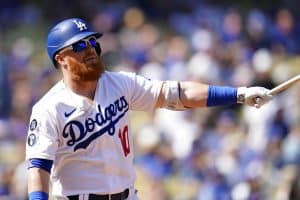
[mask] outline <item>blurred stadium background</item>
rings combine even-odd
[[[103,58],[109,70],[118,70],[133,71],[152,79],[197,80],[211,84],[241,86],[261,85],[270,88],[300,72],[300,12],[300,0],[243,0],[239,1],[203,0],[126,0],[98,0],[70,1],[1,0],[0,7],[0,179],[0,200],[26,200],[26,164],[24,160],[27,127],[32,105],[60,78],[47,56],[45,46],[46,34],[51,26],[62,19],[72,17],[80,17],[92,22],[98,31],[104,32],[104,36],[100,40],[103,50]],[[180,112],[159,110],[151,114],[132,112],[132,123],[135,139],[137,186],[141,200],[299,200],[300,129],[300,93],[299,85],[278,96],[269,104],[258,110],[241,106],[222,107]]]

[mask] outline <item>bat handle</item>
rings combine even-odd
[[[257,95],[254,99],[256,109],[257,108],[261,107],[259,106],[260,104],[263,99],[262,97],[258,96]],[[271,99],[273,95],[270,91],[268,92],[267,93],[267,97],[268,95]]]
[[[254,100],[255,102],[255,107],[257,107],[262,99],[262,98],[258,96],[257,97],[256,96]]]

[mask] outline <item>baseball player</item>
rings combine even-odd
[[[61,71],[63,79],[55,85],[33,106],[28,132],[26,151],[26,158],[28,162],[28,188],[30,200],[48,200],[49,184],[51,184],[52,197],[58,200],[132,200],[138,199],[134,186],[135,176],[133,164],[133,145],[129,117],[129,110],[137,110],[150,112],[157,108],[165,108],[173,110],[182,110],[200,107],[226,105],[238,103],[244,103],[249,106],[259,107],[271,100],[272,96],[266,94],[269,90],[262,87],[239,87],[241,88],[208,85],[196,82],[186,82],[149,80],[133,73],[125,72],[107,72],[101,60],[101,48],[98,40],[103,33],[94,32],[87,22],[79,18],[65,19],[56,25],[49,31],[47,41],[47,48],[49,56],[55,67]],[[254,101],[257,97],[261,101]]]

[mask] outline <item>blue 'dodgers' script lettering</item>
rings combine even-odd
[[[82,121],[73,120],[69,122],[64,126],[62,134],[63,138],[68,138],[67,145],[71,146],[75,145],[73,150],[75,151],[81,148],[86,148],[91,142],[105,133],[107,133],[112,136],[115,134],[115,126],[118,121],[122,118],[129,109],[128,103],[123,95],[113,103],[104,108],[102,113],[100,104],[98,107],[98,111],[94,117],[90,117]],[[102,128],[94,133],[95,128],[101,126]]]

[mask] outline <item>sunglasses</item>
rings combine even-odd
[[[80,52],[88,48],[89,45],[94,48],[97,46],[97,40],[94,36],[90,37],[85,39],[83,39],[63,49],[61,52],[63,52],[67,50],[73,50],[75,52]]]

